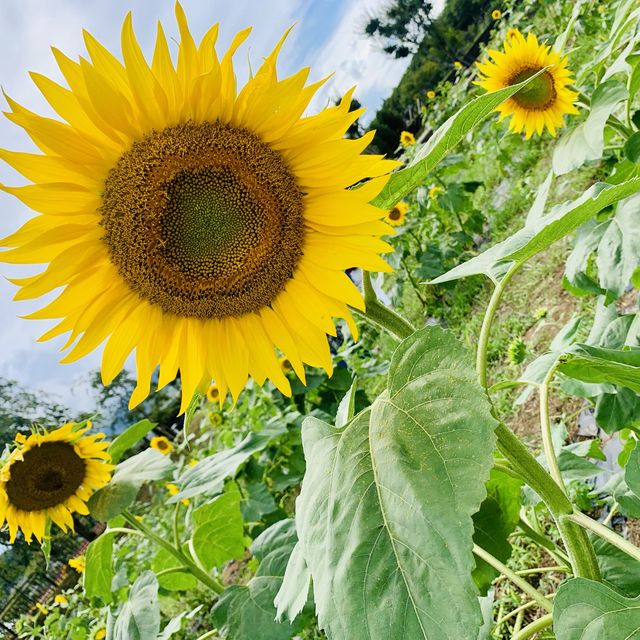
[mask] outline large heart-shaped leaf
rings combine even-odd
[[[192,517],[194,531],[191,539],[193,550],[201,564],[208,570],[220,566],[228,560],[242,558],[244,551],[244,538],[243,521],[240,509],[240,493],[237,485],[232,484],[226,492],[193,512]]]
[[[627,598],[603,584],[582,578],[574,578],[561,585],[556,596],[554,610],[554,630],[558,640],[638,640],[640,636],[640,598]]]
[[[401,343],[391,360],[388,388],[370,409],[361,413],[341,430],[310,417],[303,424],[303,441],[308,468],[297,504],[297,528],[306,562],[311,572],[319,622],[333,640],[420,640],[476,640],[482,621],[477,590],[470,574],[474,567],[472,518],[486,494],[484,485],[491,469],[495,425],[485,393],[478,384],[470,357],[452,335],[432,326],[419,331]]]

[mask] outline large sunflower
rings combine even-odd
[[[284,37],[242,89],[237,90],[232,57],[251,30],[240,31],[220,60],[216,53],[217,24],[197,44],[191,36],[183,10],[176,5],[180,41],[175,66],[160,25],[151,65],[144,58],[128,15],[122,29],[122,63],[86,32],[85,41],[89,55],[76,63],[54,48],[54,55],[69,88],[34,73],[31,77],[64,122],[40,116],[9,99],[11,120],[25,129],[43,153],[33,154],[0,151],[0,156],[34,183],[24,187],[2,187],[40,214],[3,241],[10,248],[0,259],[14,263],[49,263],[42,274],[13,281],[21,287],[16,299],[36,298],[60,286],[65,288],[55,300],[28,318],[61,320],[42,339],[70,332],[64,362],[75,361],[105,342],[101,369],[104,384],[110,384],[135,348],[138,383],[130,401],[132,408],[148,396],[152,374],[159,365],[159,388],[181,375],[184,411],[196,388],[204,395],[213,379],[221,395],[237,397],[251,375],[260,385],[268,378],[287,395],[291,388],[278,360],[284,354],[304,382],[303,362],[332,371],[326,334],[335,335],[334,317],[344,318],[356,333],[348,306],[363,309],[362,296],[346,275],[344,269],[390,270],[379,254],[392,250],[380,237],[389,231],[381,211],[368,203],[379,193],[395,163],[364,152],[374,133],[349,141],[342,136],[363,111],[349,111],[352,90],[338,104],[312,116],[302,116],[323,81],[306,86],[309,68],[279,80],[275,65]]]
[[[91,425],[81,426],[74,423],[69,423],[47,434],[34,433],[12,451],[7,462],[0,472],[0,527],[7,521],[11,543],[15,540],[19,528],[28,543],[33,537],[42,542],[48,518],[64,530],[73,529],[72,513],[89,514],[85,503],[92,493],[109,482],[113,465],[109,464],[110,456],[105,450],[109,443],[103,440],[104,434],[84,435]]]
[[[549,46],[540,44],[535,36],[531,33],[526,37],[516,29],[512,29],[504,43],[504,52],[489,50],[489,54],[495,63],[486,60],[477,65],[483,78],[475,83],[490,91],[493,91],[522,82],[546,67],[545,71],[497,108],[500,113],[500,121],[507,116],[512,116],[508,127],[517,134],[524,130],[527,140],[536,132],[541,135],[545,126],[554,137],[556,130],[564,125],[563,114],[578,114],[573,104],[579,94],[567,88],[572,81],[571,73],[567,68],[567,57],[561,59],[558,53],[551,51]]]

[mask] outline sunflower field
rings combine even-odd
[[[36,421],[5,424],[0,476],[0,580],[15,570],[0,611],[0,637],[66,640],[550,640],[629,640],[640,637],[640,11],[640,0],[507,0],[489,8],[479,57],[471,64],[463,51],[438,82],[415,95],[394,154],[379,154],[374,131],[352,133],[364,110],[353,102],[354,89],[322,109],[308,107],[325,81],[310,83],[308,67],[286,77],[277,72],[289,32],[259,57],[244,85],[237,80],[233,57],[246,56],[251,30],[239,31],[225,51],[215,46],[222,23],[195,40],[183,6],[175,4],[178,40],[168,37],[159,22],[152,49],[144,52],[128,14],[122,26],[120,52],[112,52],[85,31],[86,54],[75,60],[52,48],[64,84],[34,72],[30,76],[58,117],[42,116],[8,96],[6,117],[35,143],[30,151],[0,149],[0,158],[25,179],[17,186],[0,184],[32,217],[1,242],[0,263],[32,266],[32,275],[13,279],[16,300],[43,300],[27,319],[48,321],[42,341],[65,336],[63,363],[81,360],[97,349],[103,358],[95,386],[102,395],[93,415],[59,416],[52,409]],[[7,613],[37,567],[47,585],[13,615]]]

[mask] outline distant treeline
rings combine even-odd
[[[449,0],[440,15],[434,19],[430,19],[431,3],[423,0],[396,0],[387,6],[381,15],[371,16],[365,28],[366,33],[377,40],[388,54],[397,57],[413,56],[410,64],[399,84],[385,101],[368,128],[377,130],[373,145],[378,152],[392,154],[397,148],[401,131],[406,129],[415,133],[420,125],[418,117],[408,123],[407,108],[419,98],[424,99],[426,91],[432,89],[454,72],[454,62],[459,61],[466,67],[474,62],[479,52],[479,44],[488,38],[489,32],[494,22],[491,18],[492,10],[503,9],[503,2],[496,0]]]

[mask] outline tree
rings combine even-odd
[[[364,34],[379,39],[382,43],[384,51],[398,58],[406,57],[416,52],[424,37],[427,26],[431,23],[430,15],[432,8],[431,2],[427,0],[397,0],[387,7],[381,16],[372,16],[364,27]]]

